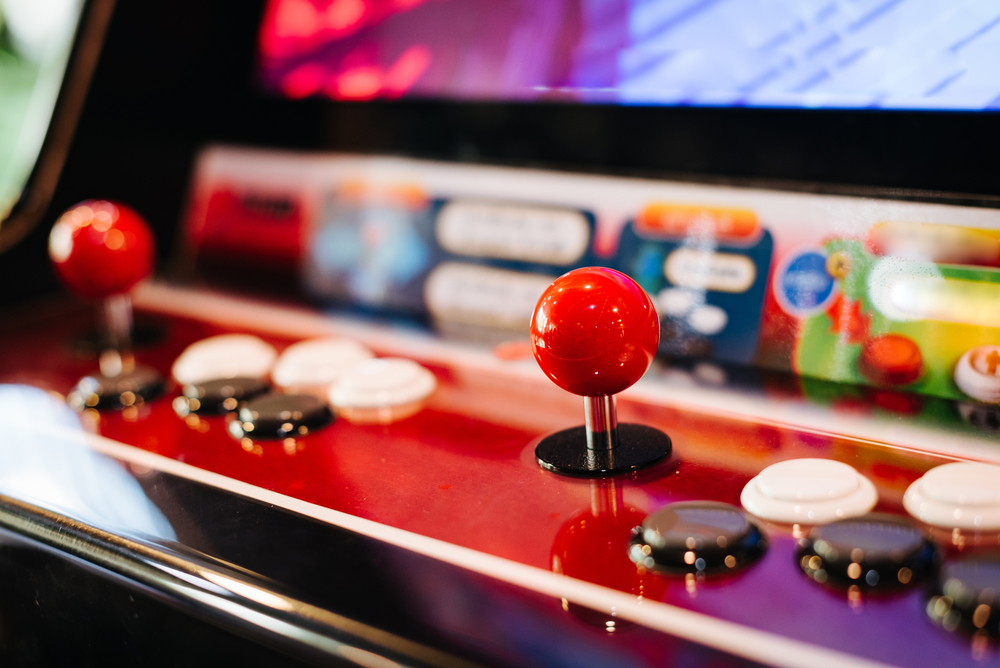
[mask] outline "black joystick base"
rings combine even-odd
[[[138,365],[134,369],[112,376],[96,373],[83,377],[69,394],[68,399],[70,406],[79,411],[91,408],[100,410],[111,409],[121,410],[132,407],[139,407],[144,403],[161,395],[165,389],[164,378],[154,369]]]
[[[587,477],[599,477],[625,473],[647,467],[663,460],[671,453],[672,447],[671,439],[664,433],[652,427],[636,424],[617,424],[617,447],[598,449],[589,449],[586,426],[568,429],[549,435],[540,441],[535,450],[536,459],[539,465],[548,470],[560,474]]]

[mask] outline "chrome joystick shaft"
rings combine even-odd
[[[109,295],[102,301],[103,311],[103,321],[107,331],[109,347],[101,352],[99,360],[101,373],[108,377],[113,377],[134,371],[135,363],[132,347],[131,335],[133,324],[131,297],[128,293]]]
[[[587,448],[593,450],[600,450],[607,451],[615,449],[618,445],[618,424],[616,406],[616,400],[614,395],[591,396],[584,397],[584,405]]]

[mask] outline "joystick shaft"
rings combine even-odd
[[[616,400],[614,395],[584,396],[585,423],[587,444],[587,449],[611,451],[618,446],[618,428]]]
[[[132,350],[131,334],[133,326],[132,307],[130,295],[126,293],[109,295],[102,301],[103,311],[103,320],[110,346],[101,352],[99,361],[101,373],[109,378],[125,373],[129,373],[134,370],[135,362]]]

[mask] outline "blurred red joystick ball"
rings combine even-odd
[[[647,370],[656,352],[659,341],[659,319],[650,297],[637,283],[623,273],[607,268],[591,267],[574,270],[556,279],[540,298],[532,317],[530,332],[532,349],[539,365],[549,378],[565,390],[580,395],[593,397],[616,394],[634,384]]]
[[[129,291],[134,285],[151,273],[154,256],[154,239],[146,222],[139,214],[124,205],[100,200],[87,200],[67,210],[54,225],[49,237],[49,253],[58,275],[66,286],[81,296],[92,298],[100,298]]]

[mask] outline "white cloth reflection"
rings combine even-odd
[[[119,463],[89,449],[77,414],[62,402],[40,389],[23,385],[0,385],[0,494],[16,498],[109,531],[134,535],[138,533],[166,540],[176,540],[176,534],[165,516],[146,496],[140,485]]]

